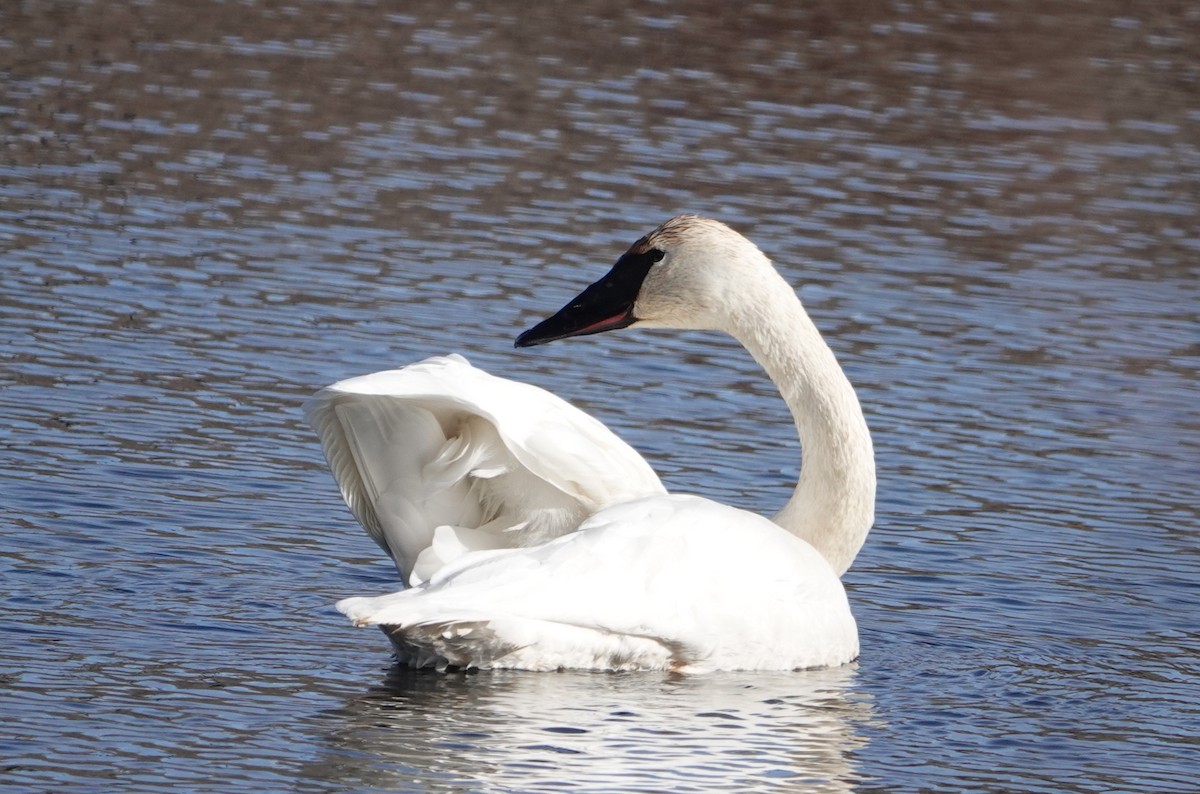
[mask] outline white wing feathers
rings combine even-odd
[[[456,355],[431,358],[404,368],[344,380],[319,392],[304,405],[307,418],[319,435],[327,459],[347,505],[374,540],[391,556],[407,584],[425,581],[447,563],[468,551],[531,546],[575,530],[584,519],[606,506],[665,491],[656,475],[637,453],[596,420],[557,397],[537,387],[491,376]]]

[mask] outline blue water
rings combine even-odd
[[[0,11],[0,596],[0,790],[559,791],[898,791],[1191,792],[1200,761],[1198,672],[1200,261],[1200,14],[1195,9],[1053,2],[1024,7],[657,4],[641,8],[595,0],[536,16],[523,4],[244,4],[235,8],[153,0],[132,6],[24,6]],[[511,339],[605,271],[630,241],[684,209],[717,216],[751,236],[795,285],[856,385],[875,437],[880,483],[876,527],[845,581],[861,631],[862,659],[843,669],[782,675],[418,674],[391,668],[385,637],[349,627],[330,605],[340,597],[392,590],[395,572],[343,507],[299,403],[333,380],[456,350],[492,372],[544,385],[600,418],[648,458],[669,486],[769,514],[787,499],[800,455],[784,406],[746,353],[717,335],[630,331],[515,352]]]

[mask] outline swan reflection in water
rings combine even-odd
[[[394,666],[379,685],[325,715],[329,753],[306,770],[306,776],[374,790],[562,790],[566,787],[597,790],[661,790],[693,786],[705,790],[753,790],[769,784],[792,790],[824,792],[852,791],[864,779],[855,773],[857,752],[867,743],[858,731],[873,719],[869,697],[852,689],[856,665],[795,673],[714,673],[698,676],[572,672],[540,674],[501,670],[449,675]]]

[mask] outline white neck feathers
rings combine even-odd
[[[753,284],[739,283],[737,303],[730,308],[728,332],[741,342],[761,365],[778,388],[791,411],[800,438],[803,459],[797,488],[773,521],[818,549],[840,576],[849,567],[864,542],[873,521],[876,482],[872,442],[857,396],[835,357],[802,306],[792,287],[777,273],[763,254],[755,249],[752,254],[762,258],[765,267],[753,269]]]

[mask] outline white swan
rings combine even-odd
[[[854,559],[873,521],[875,477],[871,438],[853,389],[793,291],[754,244],[718,221],[679,215],[636,242],[607,275],[553,316],[517,338],[518,347],[631,326],[724,330],[744,344],[777,385],[793,414],[805,454],[796,491],[773,521],[698,497],[666,495],[638,456],[597,425],[538,389],[489,378],[495,389],[523,389],[531,411],[489,412],[482,392],[444,379],[437,389],[398,387],[405,408],[383,407],[407,373],[437,370],[487,379],[460,359],[435,359],[400,371],[345,382],[319,393],[308,409],[351,509],[402,568],[417,550],[418,580],[428,555],[429,579],[391,596],[343,599],[337,607],[357,625],[379,625],[390,636],[400,662],[417,666],[549,669],[793,669],[839,665],[858,657],[857,631],[839,576]],[[380,422],[384,440],[379,446],[353,429],[360,414],[415,416],[424,411],[409,461],[377,457],[401,452],[407,439],[389,437],[390,418]],[[398,518],[417,500],[427,504],[415,542],[390,535],[373,503],[403,501]],[[451,499],[407,494],[393,498],[365,469],[397,472],[394,483],[452,488]],[[572,418],[535,448],[539,412],[548,404]],[[594,433],[588,441],[574,434],[574,422]],[[562,443],[570,454],[538,459]],[[427,525],[444,519],[449,525],[434,531]],[[615,479],[607,465],[627,468]],[[496,488],[498,477],[512,477],[511,484]],[[574,529],[572,521],[597,509]]]

